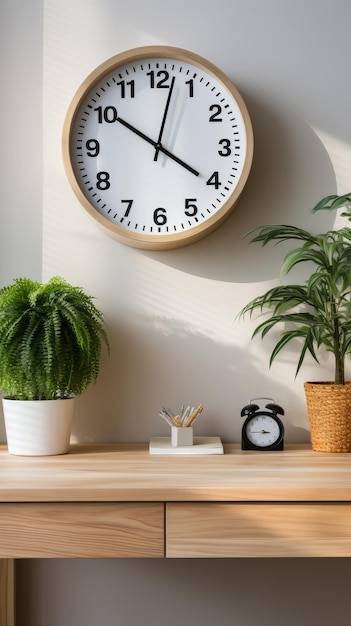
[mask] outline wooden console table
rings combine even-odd
[[[224,444],[225,455],[193,456],[149,456],[147,444],[95,444],[72,446],[69,454],[55,457],[17,457],[9,455],[5,447],[0,448],[0,626],[14,626],[13,560],[17,558],[130,557],[169,558],[232,557],[351,557],[351,455],[318,453],[312,451],[309,445],[288,445],[284,452],[242,452],[238,444]]]

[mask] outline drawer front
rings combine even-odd
[[[50,557],[55,558],[92,557],[164,557],[164,505],[159,503],[7,503],[0,505],[0,558],[41,558]]]
[[[234,557],[351,557],[351,504],[337,503],[230,503],[217,503],[168,503],[166,510],[166,556],[170,558]]]

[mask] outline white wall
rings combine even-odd
[[[235,321],[235,315],[250,298],[264,291],[276,277],[281,251],[256,248],[241,239],[245,232],[259,224],[288,222],[319,230],[332,223],[333,216],[311,217],[308,211],[319,198],[329,193],[350,191],[351,183],[351,144],[349,68],[351,7],[348,0],[216,0],[179,0],[175,3],[159,0],[44,0],[44,37],[40,1],[16,0],[9,7],[1,2],[4,51],[11,50],[11,69],[20,74],[24,97],[18,93],[18,81],[11,84],[3,133],[7,145],[0,177],[5,200],[1,212],[2,223],[11,229],[11,236],[1,228],[1,254],[10,252],[10,259],[2,262],[1,283],[21,274],[39,275],[38,252],[43,251],[42,277],[60,274],[95,295],[112,332],[112,355],[103,361],[100,379],[80,400],[73,433],[76,440],[144,441],[167,432],[157,416],[159,406],[203,403],[205,409],[197,424],[197,434],[218,434],[225,440],[239,440],[241,407],[253,396],[271,396],[285,408],[287,441],[308,441],[308,428],[302,388],[303,380],[317,377],[312,363],[294,380],[295,354],[288,351],[269,371],[267,363],[271,342],[250,341],[253,325]],[[249,107],[255,134],[255,160],[246,190],[230,220],[208,238],[188,248],[161,253],[132,250],[103,235],[82,211],[66,180],[61,160],[60,143],[63,119],[72,96],[83,79],[95,66],[121,50],[147,44],[165,44],[188,48],[214,62],[235,82]],[[349,610],[342,582],[350,576],[350,560],[149,562],[139,561],[23,562],[18,569],[20,626],[94,625],[98,620],[105,624],[177,624],[180,614],[172,605],[173,595],[191,616],[191,624],[207,626],[215,620],[221,625],[280,626],[283,612],[285,626],[317,623],[325,626]],[[41,47],[44,41],[43,110],[44,157],[42,178],[40,149],[41,123]],[[23,129],[24,98],[31,112],[31,124]],[[270,599],[275,592],[279,597],[277,613],[270,613]],[[43,240],[40,232],[27,229],[43,217]],[[327,360],[318,373],[318,377],[330,378]],[[18,147],[25,143],[26,151],[18,156]],[[43,189],[43,211],[37,211]],[[30,154],[29,171],[24,156]]]

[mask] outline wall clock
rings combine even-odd
[[[284,427],[282,422],[278,415],[284,415],[284,411],[282,407],[274,403],[274,399],[266,398],[272,401],[268,403],[260,410],[260,406],[251,400],[249,405],[246,405],[241,411],[241,416],[246,418],[242,427],[242,439],[241,446],[242,450],[258,450],[263,451],[284,450]],[[261,400],[264,398],[256,398],[253,400]]]
[[[242,98],[234,85],[218,68],[198,55],[183,49],[165,46],[147,46],[126,51],[113,57],[98,67],[87,77],[74,96],[65,118],[62,141],[64,166],[72,188],[85,210],[107,234],[130,246],[147,249],[170,249],[193,243],[213,230],[227,218],[238,199],[248,178],[253,156],[253,133],[248,111]]]

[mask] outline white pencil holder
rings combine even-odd
[[[173,447],[193,446],[193,427],[175,427],[171,426],[171,443]]]

